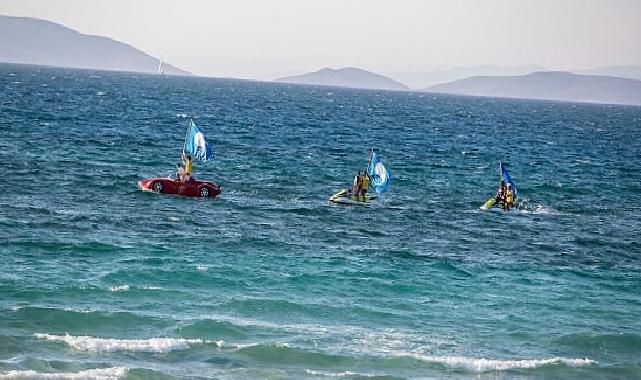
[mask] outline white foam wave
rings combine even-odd
[[[30,378],[45,379],[90,379],[109,380],[121,378],[126,376],[129,368],[123,367],[113,367],[111,368],[104,368],[85,370],[77,372],[72,372],[62,373],[64,372],[55,373],[39,372],[32,370],[14,370],[4,373],[0,373],[0,379]]]
[[[243,349],[256,347],[260,347],[265,345],[265,343],[230,343],[229,346],[235,349]],[[284,342],[271,342],[267,344],[271,347],[284,348],[288,348],[292,347],[290,343]]]
[[[520,212],[525,214],[546,215],[557,215],[562,213],[550,207],[549,207],[541,205],[538,205],[533,208],[527,209],[529,208],[524,208],[520,209]]]
[[[471,358],[458,356],[437,356],[417,354],[411,356],[423,361],[440,363],[450,367],[455,367],[464,368],[476,372],[482,372],[496,370],[523,369],[527,369],[534,368],[546,365],[561,364],[576,367],[596,364],[597,362],[588,358],[583,359],[556,357],[544,359],[501,360]]]
[[[109,339],[86,336],[56,335],[37,333],[33,335],[40,339],[63,342],[76,349],[87,351],[129,351],[142,352],[165,353],[177,350],[184,350],[189,348],[193,345],[204,344],[214,344],[219,348],[223,347],[225,342],[221,340],[213,341],[198,339],[166,338],[136,339]]]
[[[275,322],[266,321],[257,319],[227,316],[228,315],[214,314],[215,315],[202,316],[196,320],[206,319],[221,322],[228,322],[236,326],[249,327],[257,327],[287,331],[299,333],[322,335],[326,335],[332,332],[338,332],[339,327],[335,326],[327,326],[312,324],[282,324]]]
[[[63,310],[68,312],[83,313],[91,313],[98,312],[99,310],[91,308],[80,308],[64,307]]]
[[[306,373],[313,376],[336,377],[346,377],[350,376],[351,377],[355,376],[360,377],[377,377],[378,375],[358,373],[350,371],[338,372],[330,372],[313,370],[307,369]]]
[[[117,286],[113,286],[109,288],[110,291],[115,292],[123,291],[127,291],[131,288],[130,287],[129,285],[121,285]]]
[[[90,313],[99,311],[100,310],[89,308],[79,308],[65,307],[61,309],[60,309],[53,307],[39,306],[31,305],[33,306],[25,305],[16,305],[11,307],[11,310],[15,312],[25,308],[34,307],[32,308],[44,309],[50,311],[61,310],[69,312],[82,313]]]
[[[123,285],[109,287],[109,290],[113,292],[119,292],[128,291],[133,288],[127,284]],[[164,290],[164,288],[157,286],[135,286],[134,289],[145,290]]]
[[[208,270],[208,266],[206,265],[197,265],[196,268],[198,271],[206,271]]]
[[[164,290],[164,288],[157,286],[142,286],[138,288],[144,290]]]
[[[271,321],[218,314],[200,315],[196,320],[206,320],[231,323],[236,326],[265,328],[307,335],[313,335],[317,339],[343,339],[347,337],[351,344],[346,346],[342,344],[330,351],[335,354],[350,354],[355,352],[366,355],[376,354],[385,355],[394,355],[400,352],[412,352],[418,347],[430,350],[452,347],[454,343],[451,339],[431,336],[404,330],[393,329],[373,330],[356,326],[344,325],[298,324],[283,324]],[[236,348],[242,348],[260,345],[257,343],[248,343],[244,344],[232,344]]]

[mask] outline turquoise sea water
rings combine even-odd
[[[0,166],[3,178],[0,204],[0,378],[38,376],[128,378],[486,378],[641,378],[641,108],[630,107],[454,97],[404,92],[371,91],[197,78],[180,78],[4,65],[0,67]],[[136,190],[138,179],[170,174],[178,160],[188,116],[192,116],[209,139],[215,153],[212,163],[195,163],[195,176],[220,183],[223,192],[216,200],[157,195]],[[371,207],[343,207],[326,202],[329,195],[350,183],[355,170],[365,167],[370,146],[375,146],[395,178],[385,198]],[[508,213],[477,209],[497,188],[499,159],[506,163],[519,187],[524,209]]]

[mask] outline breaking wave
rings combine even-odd
[[[35,333],[34,337],[51,341],[64,342],[75,349],[87,351],[130,351],[141,352],[164,353],[177,350],[184,350],[189,348],[194,345],[213,344],[220,348],[224,345],[224,341],[220,340],[216,341],[211,341],[199,339],[165,338],[137,339],[110,339],[87,336],[57,335]]]
[[[313,376],[334,377],[366,377],[364,378],[373,377],[378,377],[378,375],[359,373],[354,372],[350,371],[336,372],[331,372],[314,370],[306,369],[306,373]]]
[[[113,286],[109,288],[110,291],[115,292],[123,291],[127,291],[131,288],[130,287],[129,285],[121,285],[117,286]]]
[[[497,370],[528,369],[549,365],[556,365],[561,364],[574,367],[598,364],[593,360],[585,358],[584,359],[556,357],[545,359],[500,360],[488,359],[480,359],[457,356],[442,356],[420,355],[412,355],[417,359],[428,362],[439,363],[449,367],[454,367],[466,369],[475,372],[481,372]]]
[[[43,379],[88,379],[109,380],[121,378],[126,376],[128,371],[127,367],[114,367],[110,368],[104,368],[85,370],[77,372],[61,372],[57,373],[39,372],[32,370],[14,370],[4,373],[0,373],[0,379],[32,378]]]

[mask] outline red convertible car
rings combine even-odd
[[[140,189],[153,192],[167,194],[175,194],[194,197],[208,197],[215,198],[220,192],[220,186],[208,181],[200,181],[193,178],[187,181],[183,182],[173,179],[164,177],[166,178],[159,178],[145,179],[138,182]]]

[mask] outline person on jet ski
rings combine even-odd
[[[366,171],[362,174],[361,181],[361,188],[359,196],[359,200],[363,202],[365,201],[365,197],[368,190],[369,184],[369,177]]]
[[[352,194],[357,197],[360,193],[362,181],[361,176],[361,174],[360,169],[355,176],[353,182],[352,190]]]
[[[505,204],[506,190],[506,186],[505,181],[501,180],[501,181],[497,190],[497,193],[495,198],[496,204],[503,205]]]
[[[511,184],[507,184],[507,188],[505,193],[505,197],[504,208],[506,211],[510,209],[513,205],[513,190],[511,186]]]

